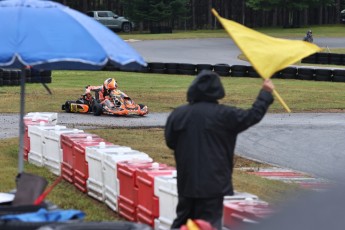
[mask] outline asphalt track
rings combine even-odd
[[[239,135],[236,150],[238,155],[279,166],[303,172],[326,179],[337,180],[345,175],[345,113],[293,113],[289,114],[269,114],[257,125]],[[236,64],[249,64],[236,58],[240,52],[230,39],[183,39],[185,40],[161,41],[138,41],[131,44],[144,58],[148,62],[165,62],[205,64],[227,63],[231,65]],[[58,124],[76,128],[85,129],[99,127],[105,127],[112,123],[111,127],[164,127],[168,113],[152,113],[145,117],[111,117],[107,116],[95,117],[91,115],[58,113]],[[0,114],[0,138],[14,137],[18,136],[18,115],[10,114]],[[320,46],[333,48],[345,46],[343,38],[316,39],[315,42]]]
[[[240,60],[237,57],[241,52],[230,38],[211,38],[207,39],[189,39],[167,40],[161,40],[157,41],[155,40],[135,41],[131,42],[131,46],[137,50],[144,58],[147,62],[180,63],[203,64],[222,64],[237,65],[235,64],[244,65],[249,65],[248,62]],[[344,38],[314,38],[315,42],[319,47],[327,49],[328,48],[345,48]]]
[[[268,114],[259,124],[240,134],[237,142],[236,153],[245,157],[258,160],[282,167],[308,173],[314,176],[332,180],[343,180],[344,175],[345,155],[345,113],[293,113],[289,114]]]

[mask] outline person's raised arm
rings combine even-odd
[[[262,89],[268,92],[271,92],[272,94],[272,90],[273,91],[275,87],[272,81],[270,80],[272,79],[265,79],[262,86]]]

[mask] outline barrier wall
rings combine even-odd
[[[147,73],[174,74],[190,75],[195,76],[203,70],[210,70],[215,72],[224,77],[249,77],[258,78],[259,76],[252,66],[248,65],[231,65],[222,63],[213,65],[209,64],[172,63],[152,62],[148,62],[147,67],[143,67],[135,72]],[[333,81],[334,82],[345,82],[345,74],[342,69],[332,67],[320,75],[313,72],[319,69],[322,73],[321,67],[295,67],[291,66],[279,71],[272,77],[275,78],[287,79],[306,80]],[[301,63],[345,66],[345,54],[329,53],[316,53],[301,60]],[[44,70],[26,69],[26,83],[52,83],[52,70]],[[20,80],[21,70],[15,69],[0,69],[0,86],[9,86],[20,85]],[[105,71],[129,71],[108,64],[102,69]],[[304,72],[311,73],[306,76]]]
[[[213,65],[209,64],[200,64],[178,63],[172,63],[150,62],[147,67],[143,67],[136,72],[147,73],[172,74],[178,74],[195,76],[203,70],[211,70],[223,77],[244,77],[259,78],[259,75],[251,65],[240,65],[218,64]],[[345,82],[345,69],[336,68],[334,67],[325,68],[319,67],[291,66],[279,71],[272,76],[272,78],[303,80],[329,81],[338,82]],[[328,64],[332,64],[330,60],[335,60],[335,58],[329,58],[339,54],[328,54],[322,53],[320,54],[315,54],[315,57],[309,57],[302,61],[302,63]],[[104,71],[123,71],[120,69],[109,65],[103,68]],[[341,58],[341,62],[337,61],[336,63],[343,63],[341,65],[345,66],[345,54]]]
[[[29,69],[25,69],[25,82],[28,83],[43,83],[47,84],[52,82],[52,71],[50,70],[43,70]],[[19,69],[1,69],[0,67],[0,86],[16,86],[20,85],[21,79],[21,72],[23,72]]]

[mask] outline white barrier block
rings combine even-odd
[[[162,222],[158,219],[155,219],[154,222],[154,230],[170,230],[171,228],[171,224],[173,223],[166,223]]]
[[[77,129],[61,128],[57,128],[52,130],[48,130],[44,132],[43,149],[43,160],[44,166],[48,168],[51,172],[58,176],[61,175],[61,164],[63,155],[61,146],[60,139],[61,134],[66,133],[81,133],[85,131]]]
[[[88,166],[89,176],[87,182],[88,195],[104,203],[104,182],[102,170],[103,158],[105,153],[115,151],[121,148],[126,149],[129,151],[132,149],[129,147],[122,147],[118,145],[107,145],[103,142],[99,142],[101,143],[97,146],[90,146],[86,147],[85,151],[86,155],[86,161],[88,162]]]
[[[113,211],[118,212],[118,203],[117,201],[119,193],[120,186],[119,180],[117,176],[117,163],[123,161],[130,161],[135,159],[142,160],[146,160],[152,162],[153,160],[146,153],[134,150],[121,149],[116,152],[106,152],[103,159],[103,169],[104,187],[104,191],[105,201],[106,205],[112,209]]]
[[[58,114],[59,113],[43,112],[30,112],[24,116],[24,119],[39,120],[43,120],[47,121],[48,124],[55,125],[57,124]]]
[[[30,150],[28,154],[28,159],[29,163],[34,164],[40,167],[44,166],[43,159],[43,155],[44,149],[43,151],[44,142],[43,144],[44,138],[44,132],[47,130],[53,130],[57,127],[66,128],[65,126],[61,126],[51,125],[42,121],[39,124],[35,125],[28,125],[28,136],[30,140]]]
[[[176,209],[178,201],[176,170],[175,173],[172,175],[156,176],[154,179],[154,195],[159,198],[159,217],[157,221],[158,226],[154,229],[170,229],[174,219],[176,218]]]

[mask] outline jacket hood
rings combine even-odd
[[[214,72],[209,70],[202,70],[193,81],[190,86],[187,92],[187,101],[190,103],[201,101],[215,102],[219,99],[223,98],[225,96],[225,92],[223,86],[217,73]]]

